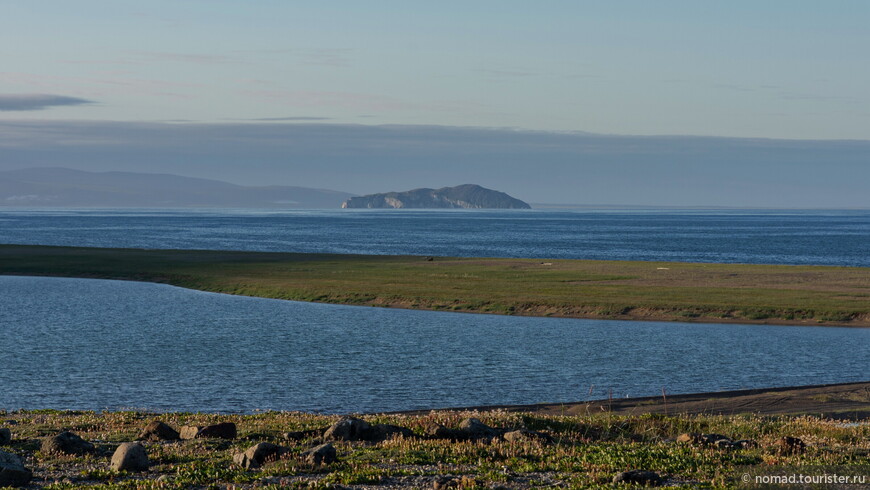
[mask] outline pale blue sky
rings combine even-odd
[[[314,117],[337,123],[459,125],[620,134],[679,134],[810,139],[870,139],[870,28],[870,1],[731,1],[727,2],[671,1],[335,1],[323,2],[179,0],[124,1],[120,0],[4,1],[1,35],[0,94],[44,93],[87,99],[94,104],[60,107],[33,113],[3,111],[1,117],[143,121],[185,120],[215,122],[239,119]]]
[[[540,1],[329,1],[323,2],[195,0],[11,0],[3,2],[0,36],[0,169],[40,165],[68,166],[88,170],[157,170],[195,176],[215,176],[246,183],[278,183],[333,188],[359,193],[463,183],[495,173],[503,190],[528,191],[527,200],[563,202],[603,202],[621,195],[626,204],[668,204],[669,200],[701,205],[729,161],[728,155],[693,159],[691,173],[705,179],[662,194],[631,192],[627,174],[678,177],[658,148],[653,156],[624,145],[637,139],[584,140],[582,152],[570,139],[547,140],[546,133],[650,136],[655,135],[802,140],[870,140],[870,1]],[[593,165],[603,185],[623,180],[619,192],[582,195],[560,194],[503,166],[504,154],[481,138],[480,128],[499,128],[503,137],[517,130],[531,146],[517,149],[513,168],[554,165],[551,150],[569,158],[559,164],[561,185],[588,178]],[[845,144],[843,151],[817,152],[817,161],[802,160],[780,204],[795,207],[826,171],[845,183],[870,181],[866,145]],[[261,134],[265,149],[255,159],[263,168],[250,170],[210,154],[214,141],[193,138],[186,147],[176,147],[159,125],[195,125],[190,134],[200,134],[202,125],[220,125],[225,135],[242,126]],[[464,128],[469,150],[455,159],[473,157],[480,172],[465,174],[461,165],[448,175],[432,176],[433,147],[414,147],[430,153],[407,154],[403,126],[417,135],[434,128]],[[134,140],[136,127],[147,140],[152,129],[162,136],[152,141],[154,157],[177,162],[170,168],[160,162],[132,164],[100,158],[121,145],[105,138],[116,131]],[[348,148],[344,154],[329,150],[327,160],[278,144],[310,131],[312,125],[335,137],[324,144]],[[790,172],[788,143],[774,144],[769,163],[763,150],[753,153],[752,164],[773,180],[778,171]],[[814,202],[870,206],[862,193],[844,200],[838,183],[830,185]],[[317,173],[310,162],[329,160],[330,165],[356,165],[361,176],[347,183],[327,166]],[[749,195],[741,188],[719,190],[715,204],[747,202]],[[674,152],[692,154],[696,139],[667,139]],[[381,162],[400,155],[404,172],[387,171]],[[347,129],[358,126],[384,129],[373,132]]]

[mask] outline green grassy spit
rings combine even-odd
[[[31,485],[55,489],[78,488],[363,488],[367,486],[433,488],[435,479],[451,478],[450,488],[612,487],[614,474],[635,468],[658,472],[669,485],[706,488],[737,487],[743,473],[780,467],[837,466],[843,471],[866,472],[870,450],[870,425],[857,425],[806,416],[673,416],[655,415],[615,416],[604,413],[574,416],[495,412],[435,412],[425,415],[381,415],[364,417],[371,423],[390,423],[413,429],[421,437],[397,438],[376,443],[335,442],[339,462],[319,467],[303,462],[296,456],[317,442],[313,440],[283,441],[282,433],[325,427],[336,421],[337,417],[275,411],[251,415],[171,413],[158,415],[134,412],[76,412],[43,410],[0,413],[0,423],[12,429],[13,441],[1,450],[17,453],[35,474]],[[144,443],[152,465],[148,471],[137,473],[117,472],[109,468],[108,459],[120,442],[133,440],[141,428],[155,418],[175,426],[235,422],[240,430],[236,440],[201,439]],[[553,443],[535,441],[454,442],[424,438],[425,427],[433,421],[454,428],[465,417],[476,417],[492,427],[521,428],[545,432],[554,439]],[[40,452],[40,439],[68,429],[97,445],[98,453],[81,456],[59,456]],[[246,470],[234,464],[231,457],[258,442],[270,442],[288,447],[290,452],[256,470]],[[717,433],[735,439],[751,439],[759,445],[744,449],[726,449],[673,441],[684,432]],[[784,436],[800,438],[807,446],[802,452],[784,453],[776,444]]]
[[[0,246],[0,273],[5,274],[106,278],[160,282],[205,291],[303,301],[515,315],[652,320],[870,326],[870,268],[842,267],[566,260],[462,258],[272,253],[217,251],[113,249],[4,245]]]

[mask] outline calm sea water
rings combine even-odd
[[[0,353],[0,409],[33,408],[247,411],[265,409],[341,412],[569,401],[616,396],[638,396],[677,393],[867,380],[870,359],[870,329],[857,329],[591,321],[421,312],[299,303],[211,294],[151,284],[73,279],[0,277],[0,331],[7,342]],[[870,266],[870,212],[676,211],[306,211],[275,213],[240,211],[6,211],[0,212],[0,243],[122,247],[356,253],[770,263]]]
[[[0,243],[157,248],[208,249],[420,255],[604,259],[870,266],[870,211],[583,211],[512,210],[504,211],[323,210],[274,213],[253,212],[127,211],[23,211],[0,211]]]
[[[363,412],[491,404],[575,401],[613,396],[636,396],[692,392],[865,380],[870,359],[870,329],[654,323],[511,317],[326,305],[219,295],[145,283],[76,279],[0,277],[0,297],[3,303],[0,327],[6,341],[0,354],[0,409],[34,408],[241,411],[264,409],[339,412]]]

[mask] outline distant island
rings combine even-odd
[[[374,194],[349,198],[342,204],[341,208],[361,208],[365,209],[378,208],[438,209],[531,209],[530,205],[505,193],[488,189],[474,184],[465,184],[453,187],[445,187],[438,189],[423,188],[402,192],[393,192]]]
[[[252,208],[267,209],[334,208],[354,194],[330,190],[290,186],[243,186],[211,179],[194,178],[168,174],[121,172],[88,172],[65,168],[53,168],[43,167],[0,172],[0,207],[89,207],[112,208]]]

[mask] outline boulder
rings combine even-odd
[[[453,489],[460,488],[460,480],[457,478],[449,476],[439,476],[434,478],[432,482],[432,488],[435,490],[440,490]]]
[[[463,432],[456,429],[451,429],[434,422],[427,426],[426,430],[426,434],[436,439],[441,439],[460,440],[465,438],[466,434]]]
[[[750,440],[742,439],[743,440],[734,441],[734,447],[738,449],[742,449],[757,448],[758,444],[755,440]]]
[[[137,440],[153,441],[170,440],[177,440],[180,438],[180,434],[170,426],[158,420],[154,420],[145,427],[140,433],[137,438]]]
[[[775,442],[774,449],[781,454],[799,454],[804,452],[806,448],[806,444],[800,439],[795,437],[785,436]]]
[[[327,429],[323,435],[323,440],[346,441],[350,441],[365,440],[371,427],[368,423],[363,420],[353,417],[343,417]]]
[[[23,487],[28,485],[32,478],[32,472],[24,467],[20,458],[16,454],[0,451],[0,487]]]
[[[475,438],[479,438],[492,437],[498,435],[498,431],[495,429],[484,424],[478,418],[467,418],[460,423],[459,430]]]
[[[242,453],[238,453],[233,456],[233,461],[240,466],[246,469],[254,469],[258,468],[268,461],[274,461],[288,450],[281,446],[265,442],[261,442],[251,447]]]
[[[308,463],[314,465],[328,464],[337,461],[336,452],[335,448],[329,443],[319,445],[306,451],[301,454],[302,459]]]
[[[501,436],[509,431],[488,426],[476,418],[469,418],[462,421],[458,429],[451,429],[436,423],[430,424],[427,428],[427,434],[432,437],[438,439],[448,439],[456,441],[484,439],[491,439]]]
[[[402,437],[407,438],[414,437],[414,432],[410,429],[403,427],[387,424],[379,424],[372,426],[364,435],[364,440],[368,441],[377,442],[392,439],[398,437]]]
[[[613,483],[624,483],[633,485],[652,486],[658,486],[662,484],[662,477],[655,472],[644,470],[632,470],[628,471],[622,472],[614,476]]]
[[[180,439],[184,440],[195,439],[200,432],[204,428],[201,426],[182,426],[179,430]]]
[[[326,429],[311,429],[313,430],[297,431],[285,432],[283,435],[283,439],[289,441],[300,441],[309,438],[321,437]]]
[[[731,445],[731,439],[723,435],[719,434],[683,433],[677,437],[676,442],[681,443],[708,445],[714,445],[718,447],[725,447]]]
[[[0,445],[5,445],[10,443],[12,439],[11,432],[12,431],[8,428],[0,428]]]
[[[729,439],[719,439],[711,444],[717,448],[722,449],[733,449],[736,447],[734,443]]]
[[[547,434],[535,431],[522,429],[518,430],[506,432],[501,437],[506,441],[512,443],[530,442],[547,443],[552,443],[553,441],[551,437]]]
[[[211,438],[234,439],[237,437],[237,429],[235,424],[231,422],[227,422],[206,426],[182,426],[179,431],[181,439]]]
[[[110,464],[111,468],[117,471],[130,471],[135,472],[148,470],[151,465],[144,446],[137,442],[127,442],[120,445],[113,454]]]
[[[88,453],[94,453],[96,449],[94,445],[84,440],[77,435],[71,432],[65,431],[55,436],[44,439],[41,448],[44,453],[53,454],[80,455]]]
[[[687,443],[692,444],[701,442],[701,433],[684,433],[679,435],[676,439],[676,443]]]
[[[206,426],[197,434],[197,438],[210,438],[233,439],[237,438],[237,428],[235,423],[229,422],[222,423]]]
[[[719,434],[702,434],[701,439],[701,443],[708,445],[716,445],[720,441],[727,441],[729,444],[731,441],[731,439],[723,435]]]

